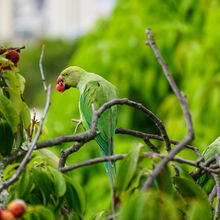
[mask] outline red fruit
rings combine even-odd
[[[0,220],[1,220],[2,209],[0,205]]]
[[[62,92],[64,92],[65,88],[66,87],[62,84],[57,84],[56,87],[57,91]]]
[[[21,216],[25,213],[26,209],[26,203],[22,200],[19,199],[15,200],[10,203],[9,204],[7,208],[8,211],[12,213],[15,217],[19,217]]]
[[[63,80],[61,76],[60,75],[57,79],[57,84],[59,84],[63,82]]]
[[[7,210],[2,210],[1,216],[1,220],[15,220],[15,218],[13,214]]]
[[[8,50],[8,52],[6,56],[6,58],[12,61],[17,68],[17,64],[20,58],[19,53],[15,50]]]

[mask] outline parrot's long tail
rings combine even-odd
[[[101,136],[102,135],[98,135],[96,138],[96,140],[98,144],[101,149],[101,155],[104,156],[113,155],[113,140],[112,138],[108,140],[110,141],[104,141]],[[111,161],[106,161],[108,162],[104,162],[104,164],[106,171],[108,174],[111,184],[112,185],[114,185],[114,181],[116,177],[116,166],[115,162]],[[107,151],[104,149],[108,149]],[[107,153],[108,152],[110,153]]]
[[[106,169],[106,171],[108,174],[111,184],[115,184],[114,183],[116,176],[116,166],[115,162],[109,161],[108,162],[104,162],[104,165]]]
[[[206,186],[205,185],[208,181],[208,180],[212,178],[213,177],[209,174],[203,174],[202,176],[198,178],[196,182],[198,183],[196,184],[198,184],[202,187]]]
[[[115,201],[114,184],[116,176],[116,163],[112,161],[106,161],[108,162],[104,162],[104,165],[108,174],[110,181],[111,185],[112,205],[112,213],[114,216],[115,208]],[[113,155],[113,138],[110,139],[110,141],[106,142],[101,139],[99,135],[96,138],[96,140],[101,149],[101,152],[102,156]],[[103,149],[108,149],[109,154],[107,154],[107,152]]]

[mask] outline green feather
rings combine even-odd
[[[215,141],[206,148],[202,154],[205,160],[207,160],[217,154],[220,154],[220,137],[218,137]],[[204,174],[204,175],[200,177],[197,181],[198,184],[202,187],[203,187],[205,191],[209,193],[212,189],[215,183],[215,182],[212,176],[208,174]],[[216,163],[215,161],[214,163]]]

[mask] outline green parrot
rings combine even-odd
[[[212,157],[216,154],[220,154],[220,137],[219,137],[205,149],[202,154],[205,160],[207,160]],[[208,193],[210,193],[215,184],[215,182],[213,178],[210,174],[203,174],[197,181],[197,183]]]
[[[116,87],[106,80],[100,76],[96,74],[87,72],[83,69],[79,67],[75,66],[70,66],[62,71],[59,76],[57,80],[57,91],[62,92],[71,87],[77,88],[79,90],[80,94],[79,108],[81,121],[84,127],[88,129],[91,125],[92,121],[92,103],[97,111],[104,103],[109,101],[118,97],[118,92]],[[113,150],[114,136],[116,127],[118,112],[116,105],[105,111],[98,120],[98,124],[97,128],[100,133],[95,139],[101,149],[102,156],[113,155]],[[112,185],[116,175],[116,166],[114,162],[105,162],[104,164],[110,179]]]

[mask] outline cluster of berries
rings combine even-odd
[[[5,210],[0,207],[0,220],[14,220],[18,217],[20,217],[25,213],[26,209],[26,204],[23,200],[19,199],[15,200],[10,203],[9,204],[6,210]]]
[[[7,52],[9,53],[6,54],[6,58],[13,62],[16,67],[17,67],[17,64],[20,58],[19,53],[15,50],[9,50]]]
[[[1,46],[0,49],[0,55],[6,56],[4,57],[9,60],[15,64],[13,65],[17,67],[20,57],[19,55],[20,49],[21,48],[15,49],[17,48],[7,48],[9,49],[5,48],[3,50]],[[6,66],[2,67],[2,69],[10,70],[12,68],[9,66]],[[1,62],[0,65],[1,67]]]

